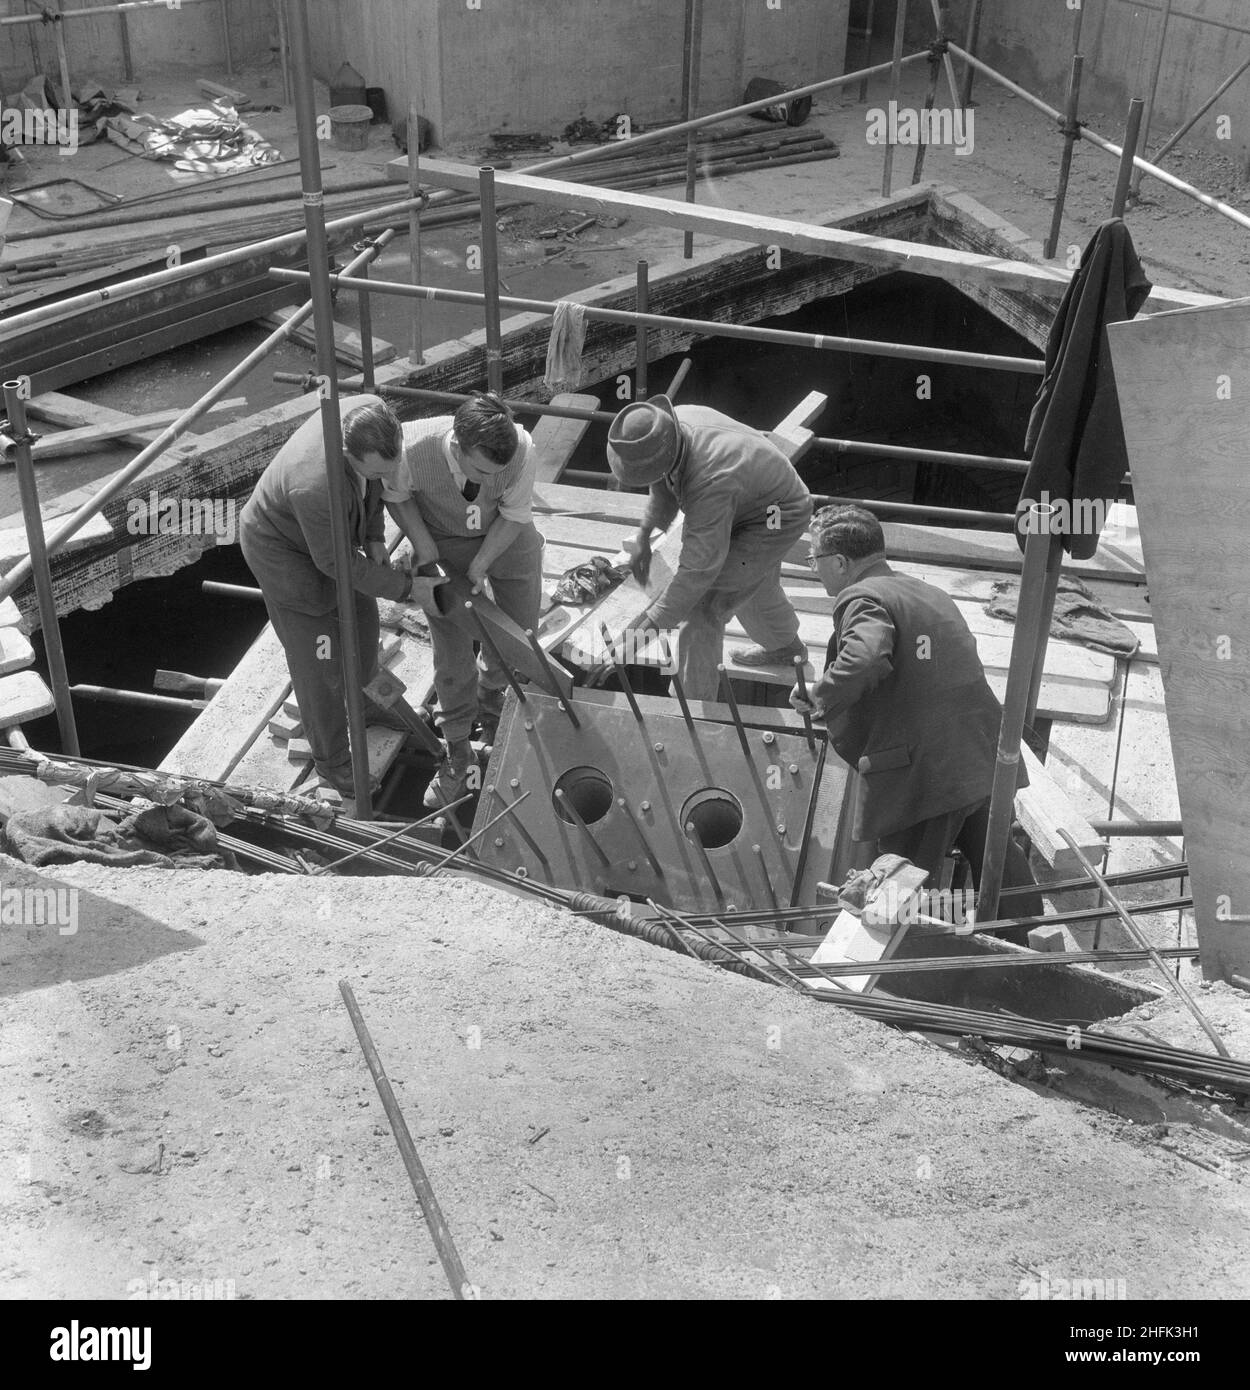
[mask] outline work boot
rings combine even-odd
[[[482,731],[483,742],[493,744],[503,710],[506,689],[495,689],[479,684],[477,691],[478,709],[478,716]]]
[[[436,810],[460,799],[470,791],[469,780],[470,769],[476,766],[475,759],[470,739],[450,741],[447,746],[447,753],[425,793],[423,804],[427,810]]]
[[[808,655],[807,646],[797,635],[792,641],[783,647],[771,649],[765,649],[758,645],[742,649],[731,649],[730,656],[734,663],[747,666],[793,666],[794,658],[801,656],[806,664]]]

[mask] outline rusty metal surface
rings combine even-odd
[[[679,909],[713,910],[790,901],[799,865],[829,865],[836,840],[842,781],[836,768],[837,797],[821,797],[816,780],[821,765],[801,735],[747,730],[748,762],[734,726],[696,719],[688,726],[675,705],[673,715],[648,713],[641,723],[630,710],[573,701],[581,722],[576,728],[552,696],[528,691],[525,705],[508,695],[474,824],[475,830],[526,791],[532,793],[519,815],[504,821],[478,846],[481,861],[562,887],[661,903]],[[810,817],[813,804],[832,812]]]

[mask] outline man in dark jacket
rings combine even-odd
[[[878,520],[862,507],[825,507],[813,519],[811,562],[827,592],[834,596],[834,628],[823,676],[810,687],[808,704],[792,691],[791,706],[824,720],[836,752],[860,774],[852,834],[859,841],[876,842],[878,854],[896,853],[928,871],[936,887],[945,855],[957,844],[980,879],[1002,709],[986,681],[973,636],[953,601],[938,588],[892,570],[886,561],[884,536]],[[1015,886],[1034,882],[1023,852],[1010,840],[1002,885]],[[1013,916],[1042,911],[1040,898],[1015,905]]]
[[[347,798],[354,794],[341,662],[330,499],[320,412],[316,412],[296,430],[265,469],[240,517],[240,543],[245,558],[262,590],[270,620],[283,645],[302,722],[318,774]],[[355,593],[361,684],[367,684],[377,672],[379,627],[377,597],[432,607],[434,586],[445,581],[419,578],[389,565],[384,538],[382,480],[396,477],[402,444],[402,426],[387,404],[375,395],[341,397],[347,527],[352,550],[351,577]]]

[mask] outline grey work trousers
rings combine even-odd
[[[352,767],[344,689],[337,608],[328,614],[310,615],[275,603],[268,595],[264,596],[269,619],[284,648],[305,738],[310,744],[317,773],[350,782]],[[377,672],[380,623],[376,599],[356,591],[355,608],[359,650],[359,681],[366,685]]]
[[[490,651],[482,650],[475,664],[473,650],[475,632],[461,612],[446,616],[428,613],[435,669],[434,678],[440,711],[440,729],[448,744],[468,739],[478,712],[478,684],[489,691],[507,688],[508,676]],[[489,573],[490,589],[499,608],[523,629],[536,629],[542,597],[542,562],[543,538],[532,523],[523,527],[512,544],[497,557]],[[465,576],[485,537],[434,536],[442,566],[451,574]]]
[[[766,650],[788,646],[799,634],[799,620],[781,585],[781,564],[791,548],[803,534],[806,526],[771,531],[763,527],[748,527],[733,536],[723,565],[712,586],[678,629],[677,666],[688,699],[715,700],[722,698],[717,667],[723,660],[724,629],[730,615],[736,616],[751,640]]]

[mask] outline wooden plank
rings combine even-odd
[[[334,326],[335,359],[359,371],[364,369],[364,345],[360,333],[336,321]],[[283,306],[257,320],[258,324],[270,331],[286,324],[298,311],[294,306]],[[395,347],[375,333],[373,337],[373,360],[375,367],[391,361],[397,356]],[[291,340],[315,350],[317,345],[316,333],[310,323],[300,324],[289,336]]]
[[[1067,830],[1086,855],[1095,863],[1101,863],[1103,843],[1066,794],[1052,779],[1046,769],[1027,746],[1022,743],[1021,752],[1028,774],[1030,785],[1016,792],[1015,807],[1018,819],[1036,848],[1061,878],[1086,876],[1079,861],[1059,833],[1060,828]]]
[[[1245,485],[1246,441],[1250,436],[1250,398],[1238,386],[1250,325],[1250,304],[1244,301],[1159,315],[1107,328],[1131,463],[1142,544],[1148,560],[1168,722],[1205,975],[1214,978],[1250,974],[1250,859],[1245,852],[1246,824],[1245,770],[1250,762],[1250,552],[1244,543],[1250,518],[1250,496]]]
[[[1082,684],[1044,676],[1041,683],[1037,711],[1039,717],[1089,724],[1104,724],[1111,712],[1111,691],[1103,686]],[[987,672],[987,681],[1000,704],[1005,699],[1006,675],[995,672]]]
[[[103,444],[113,443],[145,430],[157,431],[177,419],[185,410],[184,406],[108,421],[99,421],[53,435],[47,435],[36,441],[32,448],[32,456],[36,463],[75,457],[84,451]],[[220,400],[209,407],[209,413],[242,408],[248,403],[245,396]]]
[[[1030,289],[1060,298],[1071,276],[1033,263],[972,254],[941,247],[811,225],[780,218],[694,204],[638,193],[616,191],[554,179],[497,171],[496,190],[499,197],[513,195],[526,201],[628,217],[642,223],[759,245],[775,245],[808,255],[831,257],[897,271],[933,275],[954,284],[990,285],[1008,289]],[[421,183],[475,193],[480,185],[476,167],[439,160],[421,160]]]
[[[28,539],[24,525],[6,525],[0,531],[0,572],[6,572],[29,555]],[[102,514],[96,513],[62,548],[60,554],[88,548],[112,537],[115,531]],[[73,508],[65,505],[66,499],[59,497],[40,509],[46,534],[57,520],[68,515]]]
[[[883,521],[888,557],[926,564],[951,564],[961,568],[990,569],[1018,573],[1022,570],[1022,554],[1012,533],[916,525],[908,523]],[[1126,545],[1101,546],[1090,560],[1065,561],[1062,572],[1082,578],[1116,579],[1141,584],[1145,584],[1145,569],[1140,550]]]
[[[535,485],[533,497],[535,511],[542,513],[558,513],[618,520],[623,524],[637,526],[644,514],[648,499],[648,491],[613,491],[540,480]]]
[[[566,466],[588,430],[591,421],[562,417],[542,416],[531,432],[535,452],[536,481],[540,483],[555,483]],[[595,410],[599,408],[598,398],[587,394],[561,393],[554,396],[550,403],[556,407]]]
[[[55,711],[55,702],[50,690],[41,677],[33,671],[23,670],[0,678],[0,729],[40,717]]]
[[[34,656],[33,648],[28,640],[16,627],[0,628],[0,677],[23,669],[33,664]]]
[[[98,425],[134,423],[135,417],[109,407],[80,399],[62,392],[48,391],[33,398],[27,404],[27,411],[31,418],[68,429],[75,429]],[[115,437],[117,441],[139,445],[149,443],[159,432],[159,428],[135,429]],[[186,431],[181,437],[183,441],[197,439],[198,435]]]

